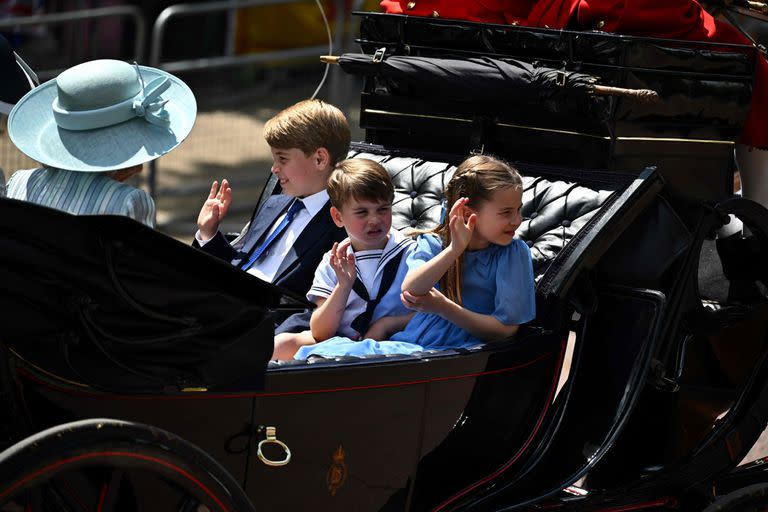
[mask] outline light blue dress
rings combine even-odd
[[[465,252],[462,280],[462,299],[464,307],[475,312],[493,316],[506,325],[519,325],[535,318],[535,296],[532,263],[529,249],[522,240],[514,240],[511,244],[504,246],[492,245],[482,250]],[[407,354],[422,350],[464,348],[476,346],[485,343],[466,331],[437,315],[429,313],[417,313],[402,332],[395,333],[389,341],[364,340],[356,341],[342,337],[335,337],[315,345],[303,347],[296,354],[295,359],[305,359],[312,354],[327,357],[368,355],[375,354]],[[410,254],[407,261],[409,270],[415,269],[442,251],[442,243],[437,235],[427,234],[417,237],[417,249]]]
[[[155,227],[155,205],[149,194],[126,183],[119,182],[108,177],[105,173],[93,172],[78,172],[44,167],[42,168],[16,171],[8,182],[7,197],[26,201],[61,210],[76,215],[121,215],[130,217],[151,227]]]

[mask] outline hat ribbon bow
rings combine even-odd
[[[161,77],[155,79],[145,87],[142,81],[142,93],[134,98],[132,107],[136,117],[142,117],[151,124],[166,127],[170,126],[170,121],[168,113],[164,107],[168,100],[158,100],[161,94],[167,90],[171,85],[170,80],[166,77]]]

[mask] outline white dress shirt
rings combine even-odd
[[[265,281],[272,282],[275,278],[278,270],[285,257],[300,235],[313,218],[321,211],[329,199],[327,190],[323,190],[304,198],[296,198],[304,203],[305,207],[297,212],[291,223],[250,268],[247,272]],[[264,240],[276,229],[287,213],[287,211],[276,219],[262,240]],[[199,230],[195,236],[201,247],[208,241],[201,241]],[[248,231],[247,225],[240,236],[244,236]],[[328,210],[323,214],[330,215]],[[236,245],[237,239],[231,243]]]

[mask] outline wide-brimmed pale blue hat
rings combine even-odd
[[[10,138],[17,148],[32,159],[50,167],[85,172],[103,172],[131,167],[150,161],[171,151],[187,137],[194,124],[197,109],[194,95],[186,84],[176,77],[161,70],[114,60],[95,60],[69,68],[57,77],[35,88],[20,99],[10,113],[7,124]]]

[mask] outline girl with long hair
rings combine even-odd
[[[535,315],[534,282],[530,252],[526,244],[513,236],[520,225],[523,187],[521,175],[508,164],[489,156],[479,155],[470,157],[460,164],[446,187],[444,195],[450,210],[437,227],[417,236],[417,249],[410,254],[407,261],[409,270],[401,286],[403,303],[416,313],[404,330],[391,336],[387,341],[364,340],[355,341],[344,338],[334,338],[299,351],[295,358],[302,359],[313,355],[328,356],[405,353],[428,349],[466,348],[488,342],[512,338],[520,325],[533,319]]]

